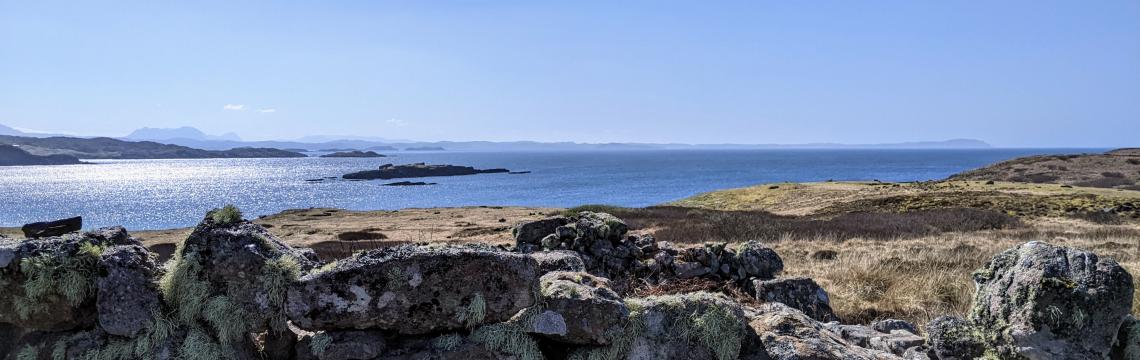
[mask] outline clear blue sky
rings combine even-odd
[[[43,131],[121,136],[138,127],[195,126],[209,133],[236,132],[248,139],[294,138],[312,134],[348,134],[424,140],[524,140],[602,142],[766,143],[842,142],[869,143],[973,137],[1001,146],[1140,146],[1140,1],[661,1],[389,2],[367,1],[229,1],[137,2],[0,0],[0,124]]]

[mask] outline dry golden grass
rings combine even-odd
[[[876,319],[895,318],[925,324],[935,317],[948,314],[964,315],[969,308],[974,290],[971,274],[995,254],[1030,240],[1040,240],[1060,245],[1090,250],[1101,256],[1115,259],[1132,274],[1140,274],[1140,228],[1134,225],[1105,226],[1069,221],[1039,221],[1024,229],[941,234],[927,237],[893,240],[784,239],[770,244],[785,261],[785,276],[806,276],[814,279],[829,292],[833,309],[847,323],[868,323]],[[812,253],[830,249],[839,255],[833,260],[814,259]],[[1140,304],[1133,303],[1133,314],[1140,314]]]

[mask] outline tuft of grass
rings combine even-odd
[[[287,330],[286,299],[288,286],[297,280],[301,271],[296,259],[288,255],[282,255],[274,259],[269,260],[264,264],[259,278],[259,282],[265,291],[271,312],[265,315],[269,323],[270,329],[279,333]]]
[[[332,341],[332,337],[326,333],[321,332],[312,336],[310,340],[310,349],[313,354],[319,356],[325,352],[330,345]]]
[[[538,346],[537,342],[518,325],[513,323],[499,323],[480,327],[471,333],[471,339],[476,342],[482,344],[488,348],[503,353],[513,355],[521,360],[542,360],[543,356]]]
[[[738,358],[743,340],[744,330],[740,320],[733,315],[729,310],[719,306],[712,306],[693,320],[693,332],[690,336],[712,351],[717,356],[718,360],[728,360]]]
[[[482,323],[485,318],[486,312],[486,305],[484,297],[480,293],[476,293],[467,307],[461,310],[457,315],[457,320],[462,323],[471,328]]]
[[[26,279],[23,286],[24,294],[15,298],[17,314],[23,319],[30,319],[33,315],[46,310],[46,304],[54,296],[59,296],[66,300],[73,307],[79,306],[93,295],[99,270],[99,259],[104,247],[88,242],[82,242],[76,254],[41,254],[37,256],[21,259],[20,270]]]
[[[205,304],[210,291],[208,283],[200,278],[201,265],[197,254],[192,252],[184,255],[179,250],[167,264],[167,270],[160,282],[160,290],[167,303],[171,304],[180,323],[184,325],[193,325],[199,317]]]
[[[39,351],[38,347],[30,345],[26,345],[16,354],[15,359],[18,360],[36,360],[38,357]]]
[[[179,350],[178,360],[205,360],[226,359],[233,358],[233,353],[224,351],[222,347],[211,339],[210,335],[200,328],[195,327],[190,329],[182,345]]]
[[[463,336],[455,333],[439,335],[431,341],[432,348],[437,350],[446,352],[453,351],[461,345],[463,341]]]
[[[218,339],[223,346],[228,346],[250,331],[251,322],[249,317],[241,307],[232,301],[229,297],[218,295],[210,298],[203,309],[202,318],[213,328]]]
[[[220,225],[227,225],[237,223],[243,220],[241,211],[235,206],[231,204],[228,204],[221,208],[212,210],[210,214],[211,219],[216,223]]]

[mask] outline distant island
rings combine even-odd
[[[408,165],[400,165],[386,164],[381,166],[376,170],[371,170],[352,173],[344,175],[343,178],[350,180],[363,180],[386,179],[427,177],[472,175],[486,173],[508,173],[509,170],[500,168],[492,169],[476,169],[472,167],[451,165],[427,165],[424,163],[417,163]]]
[[[84,163],[77,158],[69,155],[50,155],[44,156],[34,155],[27,152],[18,147],[10,145],[0,145],[0,166],[14,166],[37,165],[57,165],[80,164]]]
[[[307,157],[304,154],[272,148],[239,147],[226,150],[206,150],[176,145],[164,144],[148,141],[127,141],[104,137],[94,138],[52,137],[42,138],[0,135],[0,144],[15,145],[27,153],[40,156],[63,155],[85,159],[187,159],[210,158],[284,158]]]
[[[442,147],[434,146],[424,146],[420,147],[410,147],[403,149],[406,151],[445,151],[446,149]]]
[[[355,150],[351,151],[336,152],[329,154],[322,155],[319,157],[326,158],[369,158],[386,157],[386,155],[380,154],[373,151],[364,151]]]

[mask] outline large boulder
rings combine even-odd
[[[0,323],[11,323],[25,329],[57,331],[84,328],[88,328],[95,323],[96,313],[94,304],[97,292],[97,277],[103,270],[100,257],[105,248],[117,245],[138,245],[137,240],[131,238],[122,227],[113,227],[82,233],[73,233],[62,236],[19,241],[11,239],[0,239]]]
[[[1012,357],[1019,356],[1031,359],[1101,359],[1109,354],[1119,329],[1131,309],[1133,298],[1132,276],[1112,259],[1101,258],[1090,252],[1033,241],[1005,251],[995,256],[981,269],[975,272],[976,292],[969,317],[972,323],[982,331],[984,339],[999,356]]]
[[[82,230],[82,217],[77,217],[58,220],[25,224],[20,228],[26,238],[37,238],[58,236]]]
[[[732,262],[735,266],[737,278],[741,279],[752,277],[763,279],[771,279],[783,271],[783,261],[774,250],[764,245],[758,241],[753,240],[742,243],[737,246],[735,257]]]
[[[552,272],[541,277],[540,282],[543,307],[526,318],[528,322],[524,328],[530,332],[543,335],[561,343],[606,345],[613,341],[612,337],[618,332],[629,314],[629,310],[621,298],[608,287],[608,280],[582,272]]]
[[[830,307],[829,297],[826,291],[810,278],[798,277],[798,278],[763,280],[754,280],[752,284],[756,299],[765,302],[778,302],[799,310],[810,317],[818,321],[828,322],[839,320]]]
[[[1125,321],[1119,329],[1117,337],[1117,342],[1110,357],[1113,359],[1140,359],[1140,322],[1130,315],[1126,317]]]
[[[313,266],[304,253],[291,248],[260,226],[241,219],[240,212],[230,207],[213,211],[204,218],[175,252],[161,283],[163,298],[173,310],[174,322],[191,330],[192,345],[202,342],[230,353],[248,353],[247,345],[253,334],[269,330],[270,336],[288,336],[285,309],[287,290],[300,274]]]
[[[288,290],[288,315],[295,325],[306,330],[383,329],[405,334],[421,334],[458,329],[508,320],[520,311],[535,304],[538,281],[538,266],[533,257],[473,245],[469,246],[402,246],[371,251],[338,262],[329,269],[304,276]]]
[[[122,245],[110,247],[103,251],[101,257],[102,272],[97,281],[98,292],[96,305],[100,327],[109,334],[121,336],[132,337],[153,325],[154,318],[161,310],[159,291],[155,280],[160,270],[154,259],[154,255],[141,245]]]
[[[781,303],[768,303],[758,306],[751,318],[749,325],[766,356],[754,356],[759,359],[788,360],[811,359],[848,359],[852,360],[863,359],[894,359],[898,357],[886,352],[863,348],[844,339],[842,335],[830,329],[824,324],[810,318],[802,312]]]
[[[654,296],[627,300],[631,312],[621,331],[616,334],[612,343],[608,346],[579,348],[571,358],[646,359],[735,359],[741,356],[743,347],[749,343],[745,311],[741,306],[723,295],[699,292],[680,295]]]

